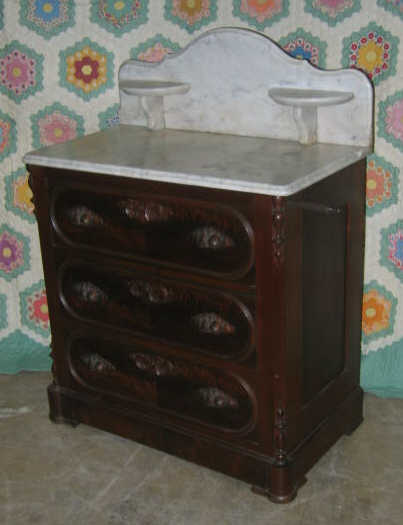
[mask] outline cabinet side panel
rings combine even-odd
[[[302,239],[302,287],[300,296],[302,323],[302,333],[300,339],[300,366],[301,374],[300,405],[297,424],[299,439],[305,439],[314,432],[353,391],[359,391],[361,322],[364,240],[365,202],[365,159],[339,172],[295,196],[289,204],[301,211],[303,224]],[[355,409],[351,420],[345,419],[345,429],[356,426],[362,418],[361,412]]]
[[[302,292],[303,308],[303,384],[302,399],[304,403],[310,401],[314,396],[343,370],[345,362],[344,320],[345,284],[346,226],[346,213],[344,208],[337,214],[324,215],[310,210],[303,210],[303,251],[302,262],[303,284]]]

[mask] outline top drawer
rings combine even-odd
[[[58,237],[70,245],[110,253],[121,256],[180,268],[186,271],[208,274],[219,278],[239,279],[251,270],[254,260],[254,246],[253,231],[247,219],[238,211],[230,206],[191,198],[178,198],[173,196],[147,193],[130,193],[110,194],[105,191],[91,191],[86,188],[54,188],[51,204],[52,225]]]

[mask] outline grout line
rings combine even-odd
[[[100,490],[98,494],[89,502],[89,507],[94,507],[98,502],[101,499],[105,496],[121,477],[121,472],[127,468],[141,450],[139,446],[129,457],[126,461],[118,474],[114,476],[104,488]]]
[[[10,525],[11,521],[10,520],[10,490],[9,481],[7,477],[6,476],[5,483],[5,495],[6,499],[5,512],[5,525]]]

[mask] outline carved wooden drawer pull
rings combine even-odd
[[[192,324],[196,327],[199,332],[207,334],[218,335],[224,335],[233,334],[235,331],[235,327],[217,314],[213,312],[208,312],[206,313],[202,313],[195,315],[191,318]]]
[[[155,201],[150,201],[146,202],[138,199],[127,199],[119,202],[119,207],[128,218],[136,220],[143,224],[168,221],[174,214],[174,210],[170,207]]]
[[[237,400],[233,397],[227,394],[221,390],[215,387],[208,387],[204,388],[199,388],[197,391],[198,396],[203,403],[208,407],[213,408],[221,408],[219,409],[228,408],[235,409],[239,408],[239,404]]]
[[[100,226],[104,224],[104,220],[99,214],[87,207],[83,205],[80,205],[69,208],[67,212],[68,217],[71,223],[76,226],[91,227]]]
[[[89,370],[93,372],[106,373],[116,371],[116,368],[111,362],[104,358],[100,354],[94,353],[86,353],[81,356],[81,361],[86,365]]]
[[[100,288],[94,284],[89,281],[80,281],[73,284],[73,290],[83,302],[93,304],[100,305],[104,305],[108,300],[108,295]]]
[[[139,280],[129,282],[129,289],[132,296],[142,300],[147,303],[154,304],[166,304],[173,301],[175,298],[175,291],[171,288],[159,283],[152,283],[145,281]]]
[[[178,371],[178,367],[177,367],[170,361],[158,356],[154,357],[143,353],[132,353],[129,357],[132,362],[134,363],[137,368],[143,371],[146,371],[156,376],[160,377],[165,376],[176,375]]]
[[[195,229],[191,234],[191,238],[194,243],[198,248],[214,250],[220,250],[229,248],[234,247],[235,243],[231,237],[219,230],[214,227],[206,226]]]

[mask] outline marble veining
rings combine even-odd
[[[293,141],[208,133],[179,131],[166,129],[157,131],[130,125],[120,125],[66,143],[47,147],[27,154],[24,159],[27,164],[38,165],[159,181],[271,195],[286,196],[299,191],[366,156],[369,151],[369,147],[323,144],[305,146]]]
[[[372,121],[373,91],[370,82],[362,72],[351,69],[328,71],[313,67],[309,62],[292,58],[266,36],[246,29],[226,28],[206,32],[192,42],[179,53],[166,56],[161,63],[146,63],[130,59],[121,65],[119,74],[120,96],[120,123],[148,126],[147,116],[139,110],[139,97],[129,93],[124,88],[126,83],[132,81],[148,81],[185,83],[191,86],[188,92],[164,97],[164,124],[167,128],[294,140],[309,143],[316,141],[324,143],[370,146],[372,142]],[[301,110],[278,102],[267,94],[273,90],[298,90],[310,91],[315,103],[315,109]],[[331,104],[325,95],[318,105],[318,92],[346,92],[350,95],[341,101],[333,98]],[[309,137],[310,128],[314,129]]]

